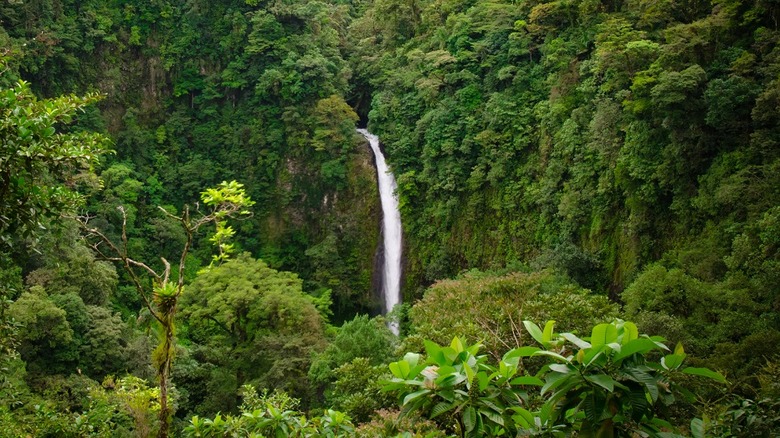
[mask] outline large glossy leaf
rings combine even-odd
[[[582,385],[583,381],[582,377],[579,375],[569,375],[550,397],[546,403],[553,405],[557,403],[561,398],[566,397],[573,401],[577,399],[576,394],[582,391],[572,391],[576,386]]]
[[[682,370],[683,373],[705,377],[715,380],[721,383],[727,383],[725,377],[718,372],[705,368],[687,367]]]
[[[544,350],[540,350],[533,354],[533,356],[538,356],[540,355],[552,357],[562,362],[569,363],[570,363],[569,359],[568,359],[557,353],[550,351]]]
[[[547,391],[554,389],[565,382],[569,378],[573,375],[567,374],[562,374],[553,372],[546,375],[546,382],[540,391],[543,396]]]
[[[582,406],[585,412],[585,415],[589,423],[593,425],[597,424],[604,414],[606,407],[606,399],[602,397],[596,392],[591,392],[583,399]]]
[[[633,384],[629,391],[628,397],[631,407],[631,418],[635,421],[640,421],[644,415],[648,412],[650,405],[648,400],[647,393],[642,385]]]
[[[617,341],[617,328],[612,324],[605,323],[596,325],[592,330],[591,338],[590,341],[593,346],[603,345],[612,343]]]
[[[457,403],[439,402],[431,411],[430,418],[434,418],[445,413],[450,411],[459,405]]]
[[[587,366],[591,366],[594,362],[599,361],[605,362],[607,360],[602,357],[606,349],[606,345],[602,344],[603,345],[598,345],[586,350],[582,362]]]
[[[583,349],[591,348],[592,345],[588,342],[583,340],[571,333],[564,333],[560,335],[570,342],[576,345],[578,348]]]
[[[481,371],[477,374],[477,378],[479,385],[480,392],[481,391],[483,391],[488,387],[490,380],[489,376],[483,371]]]
[[[661,364],[665,369],[669,370],[673,370],[678,368],[682,363],[685,357],[685,354],[672,354],[664,356],[661,360]]]
[[[474,430],[476,425],[477,419],[477,414],[475,409],[471,405],[463,411],[463,421],[466,428],[466,432],[470,432]]]
[[[553,371],[564,374],[571,372],[576,370],[574,368],[568,365],[564,364],[552,364],[548,367]]]
[[[655,402],[658,398],[659,394],[658,385],[656,378],[652,375],[646,372],[636,369],[632,369],[625,372],[629,376],[635,381],[645,386],[646,389],[650,395],[652,401]]]
[[[498,413],[492,410],[481,408],[478,412],[492,422],[501,426],[505,426],[504,418]]]
[[[457,353],[463,352],[464,350],[464,344],[462,340],[458,337],[454,337],[450,345],[450,349],[451,348]]]
[[[393,362],[389,364],[389,368],[392,374],[396,377],[400,379],[407,379],[411,368],[409,364],[406,360],[402,360],[397,362]]]
[[[522,427],[522,428],[529,429],[533,427],[535,423],[534,416],[531,412],[521,407],[514,407],[513,409],[516,414],[512,416],[512,419]]]
[[[691,434],[693,438],[705,438],[705,426],[703,420],[698,418],[694,418],[691,422]]]
[[[470,387],[471,383],[476,375],[476,371],[473,368],[473,367],[466,363],[464,363],[463,366],[463,370],[467,378],[467,384],[470,389]]]
[[[623,331],[621,342],[624,345],[634,340],[638,339],[639,335],[638,328],[633,322],[627,321],[624,322],[622,327]]]
[[[427,389],[423,389],[406,395],[403,400],[402,404],[405,405],[431,392],[431,390]]]
[[[621,346],[620,351],[613,356],[612,360],[616,362],[634,354],[639,353],[643,354],[654,349],[658,349],[659,348],[656,343],[649,339],[645,338],[637,338]]]
[[[513,358],[524,357],[529,357],[541,349],[537,347],[526,346],[522,347],[513,349],[508,352],[503,356],[503,360],[508,361]]]
[[[543,333],[541,329],[534,323],[530,321],[523,321],[524,326],[530,335],[540,344],[544,344],[543,337]]]
[[[428,361],[441,365],[448,363],[442,351],[442,347],[435,343],[426,339],[424,342],[426,353],[428,357]]]
[[[549,320],[545,325],[545,327],[542,335],[542,339],[544,343],[552,342],[552,338],[554,329],[555,321],[553,320]]]
[[[614,391],[615,382],[609,375],[603,374],[598,374],[594,375],[590,375],[584,376],[587,380],[605,389],[610,392]]]

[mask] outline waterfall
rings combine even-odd
[[[401,302],[400,286],[401,274],[402,234],[400,214],[396,192],[397,186],[394,176],[389,170],[379,144],[379,138],[364,129],[356,130],[369,141],[376,162],[378,186],[383,213],[382,230],[384,248],[382,278],[382,289],[381,294],[383,301],[383,310],[386,314]],[[389,327],[398,336],[399,328],[397,323],[392,323]]]

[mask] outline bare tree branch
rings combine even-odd
[[[123,248],[119,247],[99,229],[88,226],[89,216],[78,217],[77,219],[82,229],[89,234],[83,238],[91,236],[97,237],[99,241],[95,243],[90,244],[91,248],[103,259],[109,261],[120,262],[128,274],[147,308],[155,319],[162,323],[161,317],[155,310],[138,275],[133,268],[135,266],[143,269],[156,279],[160,280],[160,275],[146,264],[130,259],[127,255],[127,240],[125,228],[126,220],[125,210],[120,207],[119,209],[123,217]],[[102,244],[107,245],[116,256],[109,256],[103,252],[100,246]]]

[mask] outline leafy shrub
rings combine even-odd
[[[501,358],[503,352],[524,344],[521,324],[522,319],[545,320],[549,319],[570,321],[573,332],[585,331],[597,321],[608,320],[617,316],[617,307],[604,296],[594,295],[549,271],[527,273],[517,272],[499,276],[472,272],[456,280],[439,281],[427,290],[424,297],[411,310],[411,321],[415,332],[426,339],[445,344],[454,336],[478,340],[495,359]]]
[[[382,391],[380,382],[389,376],[386,365],[372,366],[368,359],[360,357],[335,369],[336,380],[328,397],[329,405],[333,408],[345,412],[355,421],[359,423],[366,422],[373,416],[374,412],[382,408],[391,408],[394,404],[393,398],[387,393]]]
[[[184,429],[183,436],[188,437],[252,437],[256,436],[299,437],[317,436],[322,437],[348,437],[354,435],[354,427],[349,418],[344,413],[328,409],[322,416],[308,418],[296,410],[300,401],[281,392],[257,394],[252,386],[245,384],[242,388],[245,399],[239,416],[217,414],[213,419],[203,419],[197,416],[192,417],[188,426]]]
[[[725,383],[723,376],[706,368],[681,367],[686,355],[681,345],[657,362],[650,359],[652,351],[664,352],[669,350],[660,337],[640,336],[635,323],[619,321],[595,325],[589,338],[580,338],[571,333],[555,334],[553,321],[549,321],[543,330],[531,322],[524,321],[525,328],[544,349],[529,346],[512,349],[503,356],[497,366],[489,364],[485,355],[478,355],[480,344],[468,345],[456,337],[449,346],[442,347],[430,341],[426,342],[427,359],[416,353],[407,353],[403,360],[389,364],[394,377],[386,385],[385,389],[397,391],[404,412],[416,412],[434,420],[444,429],[464,437],[541,434],[564,437],[574,432],[584,436],[662,436],[674,426],[659,416],[660,407],[675,403],[675,393],[685,394],[676,382],[679,375],[701,376]],[[547,358],[549,362],[534,377],[523,373],[523,359],[537,356]],[[527,390],[535,385],[540,387],[541,403],[536,403]],[[697,431],[702,429],[703,421],[697,420],[692,424]]]
[[[316,356],[309,371],[309,377],[313,382],[324,383],[333,379],[333,370],[359,357],[366,358],[371,365],[387,364],[391,359],[395,345],[395,338],[386,326],[382,318],[369,319],[367,315],[360,315],[349,321],[344,323],[333,340],[324,351]]]
[[[356,437],[361,438],[391,437],[414,438],[444,438],[448,436],[446,433],[439,429],[436,423],[413,413],[407,413],[403,414],[398,410],[387,410],[383,409],[376,412],[375,418],[370,422],[360,425],[356,430]]]

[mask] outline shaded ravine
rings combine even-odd
[[[398,199],[396,193],[397,185],[394,176],[389,170],[379,144],[379,138],[364,129],[356,129],[368,140],[375,157],[378,186],[383,214],[382,226],[383,244],[384,251],[382,259],[383,265],[382,271],[381,294],[383,302],[383,313],[389,313],[401,300],[400,286],[401,280],[402,230]],[[389,326],[392,332],[397,335],[399,331],[398,323],[391,323]]]

